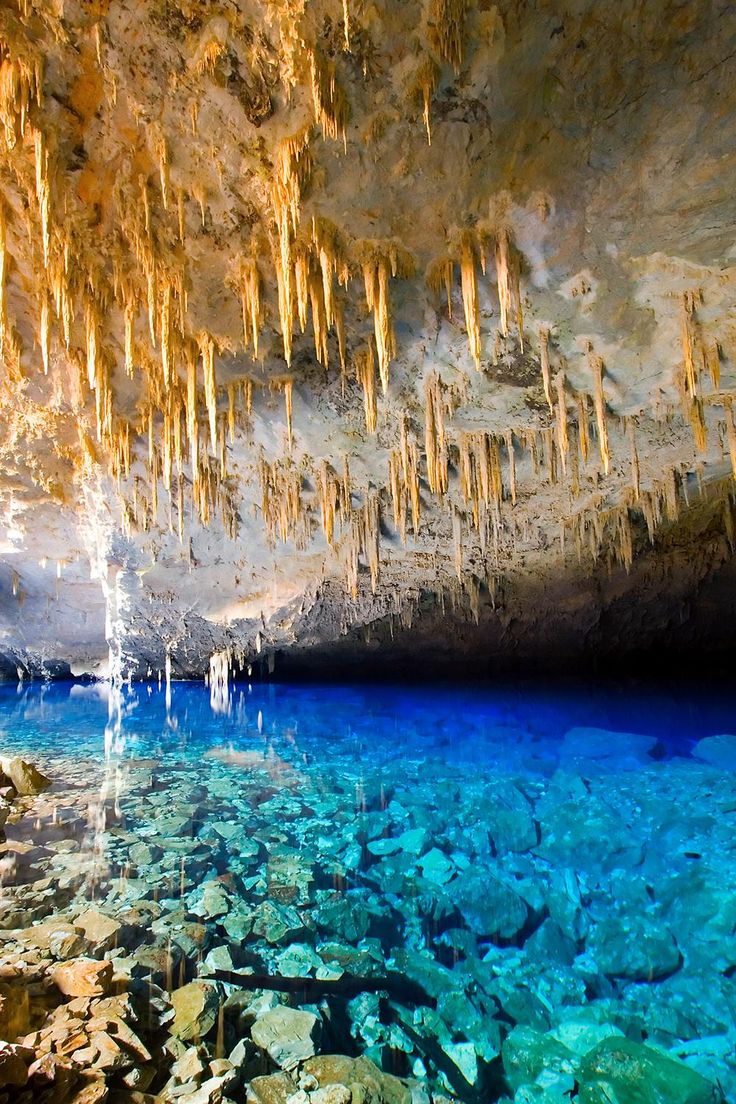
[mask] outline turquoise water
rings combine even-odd
[[[736,728],[729,689],[505,686],[491,689],[236,685],[226,700],[212,700],[206,687],[137,685],[110,700],[103,686],[27,685],[0,687],[0,752],[33,758],[54,779],[60,813],[37,831],[70,836],[95,862],[77,865],[71,904],[67,893],[57,907],[71,909],[84,897],[117,912],[154,902],[138,933],[141,946],[165,943],[172,957],[156,980],[169,987],[198,973],[218,979],[227,993],[243,985],[289,994],[290,1001],[320,1011],[324,1050],[369,1057],[383,1068],[464,1100],[567,1101],[659,1101],[661,1097],[628,1095],[601,1059],[600,1046],[613,1036],[629,1040],[640,1080],[671,1085],[663,1101],[736,1099],[736,771]],[[89,817],[64,817],[65,802],[89,789]],[[18,887],[43,875],[42,859],[15,871]],[[188,940],[186,926],[199,924],[204,934]],[[6,884],[4,908],[11,908],[13,886]],[[156,969],[143,949],[140,968]]]

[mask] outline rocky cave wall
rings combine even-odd
[[[170,663],[174,675],[202,675],[214,654],[228,665],[319,669],[360,663],[492,668],[493,662],[602,654],[655,645],[731,646],[733,611],[735,318],[736,16],[729,3],[482,0],[94,0],[12,0],[0,10],[0,653],[5,672],[141,675]]]

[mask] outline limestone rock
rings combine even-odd
[[[26,1047],[0,1041],[0,1089],[11,1087],[20,1087],[25,1085],[28,1078],[28,1070],[34,1059],[34,1051]]]
[[[28,1032],[29,1027],[29,998],[27,988],[23,985],[0,981],[0,1039],[9,1041],[13,1041]]]
[[[9,780],[19,796],[32,796],[40,794],[52,785],[52,781],[39,772],[35,765],[17,757],[12,758],[0,758],[0,770]]]
[[[350,1090],[353,1104],[370,1101],[374,1104],[410,1104],[412,1097],[411,1089],[408,1084],[396,1077],[380,1070],[366,1057],[353,1058],[331,1055],[313,1057],[304,1063],[303,1070],[306,1075],[314,1077],[320,1089],[334,1085],[344,1086]]]
[[[195,981],[173,991],[171,1001],[175,1014],[170,1029],[173,1035],[184,1041],[200,1039],[207,1035],[216,1022],[220,1004],[219,994],[216,986],[202,981]]]
[[[612,1099],[621,1104],[720,1104],[723,1098],[715,1086],[685,1064],[669,1057],[654,1048],[642,1045],[625,1038],[615,1037],[603,1041],[583,1058],[578,1073],[580,1084],[580,1104],[605,1104]]]
[[[113,963],[107,960],[98,961],[93,959],[79,958],[57,964],[51,970],[51,976],[58,989],[65,995],[73,997],[104,996],[110,991],[113,977]]]
[[[283,1069],[288,1070],[295,1068],[298,1064],[316,1053],[316,1045],[319,1035],[320,1022],[314,1014],[284,1006],[279,1006],[261,1016],[252,1026],[251,1035],[254,1043],[268,1054],[274,1063]]]
[[[122,926],[117,920],[95,909],[89,909],[76,917],[75,925],[83,930],[85,939],[95,953],[103,953],[110,950],[116,945]]]

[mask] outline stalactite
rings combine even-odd
[[[250,258],[241,262],[240,285],[244,345],[246,349],[252,345],[254,359],[258,359],[259,336],[261,324],[260,278],[258,268],[255,260]]]
[[[172,371],[171,362],[171,300],[172,290],[171,285],[167,280],[163,286],[161,295],[160,331],[161,337],[161,355],[164,387],[168,389],[170,384]]]
[[[569,441],[565,386],[565,376],[563,372],[558,372],[556,379],[557,402],[556,411],[556,428],[557,448],[560,464],[564,473],[567,473],[567,458],[569,450]]]
[[[553,412],[553,403],[551,391],[550,363],[549,356],[549,329],[545,327],[541,327],[539,331],[540,357],[540,364],[545,395],[550,411]]]
[[[640,498],[640,468],[636,438],[636,428],[634,418],[628,418],[626,424],[626,430],[629,443],[631,476],[632,489],[634,501],[638,502]]]
[[[713,341],[707,346],[706,353],[707,366],[710,374],[712,385],[714,390],[718,390],[720,386],[720,367],[721,353],[718,341]]]
[[[8,325],[7,306],[7,275],[8,263],[7,240],[7,230],[4,199],[0,195],[0,354],[3,348]]]
[[[356,377],[363,390],[366,431],[375,434],[377,426],[377,416],[375,382],[375,363],[372,345],[366,345],[356,351],[354,355],[354,362]]]
[[[477,291],[475,251],[471,235],[467,231],[463,236],[461,243],[460,261],[462,293],[466,327],[470,352],[477,369],[480,370],[481,345],[480,324]]]
[[[415,102],[420,101],[422,109],[422,115],[427,137],[428,145],[431,146],[432,142],[430,113],[432,100],[440,78],[440,70],[433,58],[429,55],[425,55],[413,75],[409,90],[409,97]]]
[[[506,449],[509,473],[509,491],[512,505],[516,505],[517,494],[516,475],[516,465],[512,430],[507,430],[504,436]]]
[[[604,473],[608,474],[610,463],[610,459],[606,412],[606,405],[603,387],[604,364],[602,358],[595,354],[590,343],[588,349],[588,363],[593,376],[593,392],[599,451]]]
[[[187,375],[186,398],[186,419],[187,433],[190,449],[190,461],[192,473],[192,479],[196,480],[198,469],[198,443],[197,394],[197,365],[196,356],[193,345],[189,343],[186,351]]]
[[[289,451],[291,451],[293,442],[292,425],[293,380],[289,379],[284,382],[283,386],[285,403],[285,410],[287,425],[287,438]]]
[[[447,451],[444,420],[444,401],[442,383],[436,373],[430,373],[425,382],[425,448],[430,490],[436,494],[443,495],[447,492],[448,482]]]
[[[427,284],[431,291],[437,295],[444,286],[446,298],[448,317],[452,322],[452,292],[454,276],[454,263],[451,257],[443,257],[432,263],[427,272]]]
[[[578,434],[579,438],[580,454],[583,464],[587,463],[589,452],[589,422],[588,399],[587,394],[582,391],[578,393]]]
[[[395,353],[395,340],[391,317],[388,284],[389,276],[405,278],[411,275],[414,269],[413,261],[409,254],[402,250],[393,242],[376,242],[362,241],[357,247],[363,274],[368,309],[373,312],[378,365],[383,393],[387,392],[389,380],[389,364]]]
[[[684,292],[681,303],[681,335],[684,361],[682,386],[685,393],[691,399],[696,398],[699,379],[699,370],[696,364],[695,355],[695,339],[694,316],[697,305],[702,297],[698,291]]]
[[[451,512],[452,520],[452,529],[455,569],[458,580],[462,583],[463,571],[462,521],[459,511],[453,507]]]
[[[509,332],[509,323],[512,312],[517,325],[520,345],[523,353],[523,317],[519,281],[519,271],[518,256],[510,241],[508,229],[504,228],[498,234],[495,254],[500,312],[500,328],[503,335],[507,336]]]
[[[311,52],[311,91],[315,122],[322,128],[324,136],[336,140],[341,137],[346,144],[346,128],[349,117],[348,102],[342,89],[337,82],[334,63],[321,58],[315,52]]]
[[[443,60],[452,66],[457,74],[460,70],[463,54],[463,44],[468,0],[429,0],[427,15],[428,30],[431,43]]]
[[[200,354],[202,359],[205,402],[207,408],[210,433],[210,443],[212,454],[216,454],[217,448],[216,435],[217,403],[217,390],[214,357],[214,342],[211,336],[202,331],[197,338]]]
[[[311,173],[312,164],[309,149],[310,132],[308,127],[281,142],[277,150],[271,190],[271,202],[278,235],[278,247],[273,251],[277,278],[279,312],[286,363],[290,365],[291,360],[293,321],[293,264],[292,249],[293,237],[299,225],[301,196]]]
[[[692,430],[695,447],[699,453],[704,453],[707,449],[707,429],[705,419],[704,406],[703,401],[700,397],[696,397],[687,404],[687,410],[688,418]]]
[[[39,329],[42,364],[45,376],[48,374],[49,366],[50,317],[50,308],[48,292],[44,283],[40,291],[40,316]],[[0,349],[2,344],[0,340]]]
[[[728,446],[733,478],[736,480],[736,426],[734,422],[733,403],[731,396],[727,396],[724,406],[725,420]]]
[[[345,48],[349,53],[350,49],[350,25],[349,4],[349,0],[342,0],[343,10],[343,18],[344,34]]]
[[[44,267],[48,267],[49,259],[50,229],[50,189],[48,152],[43,134],[39,129],[33,128],[35,163],[36,195],[39,208],[42,232],[42,240]]]

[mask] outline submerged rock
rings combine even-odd
[[[582,1059],[578,1075],[581,1086],[579,1098],[580,1104],[608,1104],[612,1100],[619,1104],[720,1104],[723,1098],[717,1087],[683,1063],[668,1056],[649,1046],[642,1045],[625,1038],[616,1037],[604,1040]]]
[[[694,757],[722,770],[736,771],[736,735],[730,734],[720,734],[701,739],[695,746],[692,753]]]
[[[201,981],[195,981],[174,991],[171,996],[171,1001],[175,1014],[171,1027],[172,1034],[183,1041],[196,1040],[205,1037],[216,1022],[220,1005],[219,993],[215,985]]]
[[[251,1038],[258,1047],[265,1051],[276,1065],[286,1070],[294,1069],[300,1062],[315,1055],[320,1026],[320,1021],[313,1013],[302,1011],[285,1006],[280,1006],[267,1012],[254,1022],[251,1031]]]
[[[528,908],[523,899],[507,885],[491,875],[485,876],[471,869],[458,876],[449,886],[448,892],[468,926],[479,937],[511,939],[521,931],[528,919]]]
[[[35,765],[17,757],[12,758],[0,758],[0,772],[8,779],[19,796],[37,796],[52,786],[52,781],[39,772]]]
[[[55,965],[50,972],[53,980],[57,987],[64,995],[74,997],[101,996],[109,993],[113,977],[113,966],[112,961],[78,958]]]
[[[592,931],[586,946],[598,970],[605,975],[647,981],[666,976],[678,969],[681,959],[677,944],[669,929],[653,920],[648,922],[645,918],[623,919],[616,917],[599,921]]]
[[[407,1083],[392,1075],[381,1071],[366,1057],[353,1058],[331,1055],[310,1058],[303,1066],[303,1073],[314,1078],[319,1088],[340,1084],[350,1090],[353,1104],[411,1104],[412,1098],[411,1088]]]

